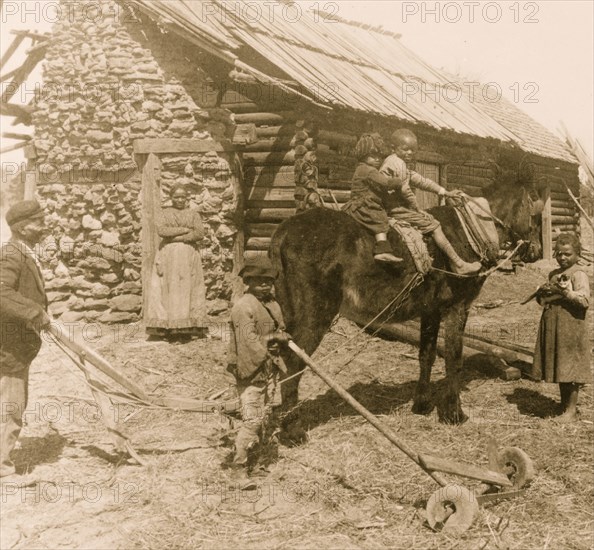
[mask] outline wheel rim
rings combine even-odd
[[[498,456],[498,462],[500,470],[509,478],[513,485],[514,489],[520,489],[528,485],[534,477],[535,473],[534,465],[531,459],[522,449],[515,447],[508,447],[499,451]]]
[[[458,485],[449,485],[436,491],[429,499],[426,507],[428,523],[433,530],[455,534],[464,532],[472,525],[479,511],[479,507],[474,493],[465,487]]]

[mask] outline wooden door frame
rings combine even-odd
[[[551,190],[550,184],[547,184],[546,188],[544,189],[543,196],[544,207],[543,208],[541,220],[542,225],[541,229],[542,235],[543,260],[552,261],[553,257],[552,221]]]
[[[141,188],[140,201],[142,213],[141,218],[142,227],[141,232],[142,260],[141,274],[142,278],[143,320],[148,313],[148,300],[150,284],[156,253],[160,240],[156,230],[155,221],[155,213],[161,209],[160,179],[161,165],[160,154],[185,154],[215,152],[233,155],[237,152],[232,142],[220,142],[209,139],[192,139],[154,138],[134,140],[134,149],[135,159],[141,175]],[[233,179],[234,191],[238,199],[238,214],[235,220],[237,232],[234,247],[234,255],[233,268],[234,281],[233,295],[243,291],[243,287],[240,283],[239,272],[243,266],[244,234],[243,222],[242,185],[239,174],[233,173]]]

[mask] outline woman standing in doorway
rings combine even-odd
[[[206,308],[205,285],[198,242],[204,238],[204,230],[201,218],[197,211],[188,207],[188,194],[183,185],[174,185],[170,191],[171,207],[163,209],[161,216],[157,223],[157,233],[162,238],[156,257],[149,294],[147,332],[151,336],[164,337],[174,342],[189,341],[193,336],[206,337]]]

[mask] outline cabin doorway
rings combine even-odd
[[[439,184],[441,172],[440,167],[441,165],[421,162],[416,162],[416,170],[420,175],[433,181]],[[428,209],[439,205],[439,198],[436,194],[418,189],[414,190],[420,210],[428,210]]]
[[[156,229],[156,224],[167,198],[162,188],[163,180],[161,176],[163,156],[179,158],[182,164],[185,157],[191,158],[195,154],[214,152],[227,161],[232,170],[230,177],[234,192],[233,198],[238,216],[242,218],[243,210],[240,176],[240,170],[236,161],[234,147],[230,144],[216,142],[210,139],[199,140],[193,139],[184,139],[162,138],[135,140],[134,147],[136,161],[141,174],[141,204],[142,214],[141,218],[142,228],[141,234],[142,262],[141,270],[143,299],[143,320],[147,322],[149,294],[160,239]],[[243,266],[243,224],[242,219],[234,219],[238,232],[234,241],[232,274],[237,275]],[[235,276],[234,280],[233,295],[243,290],[239,276]],[[207,224],[208,216],[203,215],[203,223]],[[185,177],[182,169],[180,178]],[[175,180],[167,181],[171,185]]]

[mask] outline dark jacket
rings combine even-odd
[[[2,245],[0,249],[0,369],[1,373],[17,372],[28,367],[39,351],[42,343],[38,333],[30,327],[41,322],[43,313],[47,308],[47,300],[42,275],[33,258],[28,255],[21,243],[14,239]]]
[[[285,330],[285,325],[279,304],[273,299],[263,304],[252,293],[247,293],[236,302],[231,311],[231,334],[228,359],[228,363],[237,365],[237,371],[236,376],[244,382],[248,380],[252,383],[266,381],[271,361],[281,360],[270,355],[267,344],[269,337],[278,330]]]

